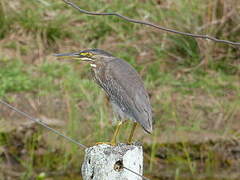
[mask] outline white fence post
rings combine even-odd
[[[85,153],[84,161],[82,167],[82,174],[83,180],[142,180],[141,176],[138,176],[143,174],[143,153],[142,146],[132,145],[120,144],[117,146],[112,146],[105,144],[94,146],[86,149]],[[133,171],[139,175],[134,174],[134,173],[126,169],[129,169]]]

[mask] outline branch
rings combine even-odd
[[[82,9],[78,6],[70,1],[66,0],[64,0],[62,1],[74,8],[78,10],[79,12],[84,13],[90,15],[95,15],[112,16],[116,16],[127,21],[138,24],[141,24],[153,27],[157,29],[158,29],[169,32],[182,35],[189,36],[189,37],[205,39],[211,40],[215,42],[223,43],[233,45],[240,46],[240,42],[233,42],[231,41],[218,39],[214,37],[212,37],[208,35],[203,35],[188,33],[175,30],[174,30],[157,25],[146,21],[144,21],[133,19],[115,12],[111,13],[102,13],[92,12]]]

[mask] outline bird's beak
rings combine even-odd
[[[76,52],[72,53],[68,53],[56,54],[52,55],[62,59],[71,59],[76,60],[89,61],[93,61],[92,59],[87,57],[83,55],[80,55],[79,52]]]

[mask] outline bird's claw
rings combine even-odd
[[[113,146],[116,146],[116,143],[114,142],[97,142],[95,145],[105,144]]]
[[[133,142],[128,142],[125,144],[129,145],[133,145]]]

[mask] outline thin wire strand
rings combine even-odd
[[[144,179],[142,180],[151,180],[145,177],[146,176],[141,175],[130,169],[126,167],[122,167],[125,169],[129,171],[130,172],[131,172],[136,175],[142,178]]]
[[[24,112],[14,107],[2,100],[0,100],[0,103],[15,111],[16,112],[29,119],[44,127],[49,130],[62,137],[75,144],[76,144],[81,147],[85,149],[88,147],[84,145],[69,137],[50,127],[45,123],[39,119],[35,118]]]
[[[88,148],[88,147],[67,136],[54,129],[50,127],[45,123],[39,119],[37,118],[35,118],[24,112],[20,110],[15,107],[14,107],[6,102],[0,99],[0,103],[6,106],[14,111],[31,120],[42,126],[58,135],[75,144],[85,149]],[[133,173],[138,176],[143,178],[145,180],[149,180],[149,179],[128,168],[124,167],[123,168]]]
[[[116,16],[127,21],[138,24],[141,24],[153,27],[157,29],[158,29],[169,32],[173,33],[187,36],[191,37],[198,38],[206,39],[221,43],[223,43],[227,44],[240,46],[240,42],[233,42],[231,41],[218,39],[214,37],[212,37],[208,35],[204,35],[188,33],[175,30],[163,27],[146,21],[144,21],[133,19],[118,13],[112,12],[114,13],[102,13],[92,12],[82,9],[78,6],[72,2],[67,0],[64,0],[62,1],[74,8],[78,10],[79,12],[84,13],[90,15],[95,15],[112,16]]]

